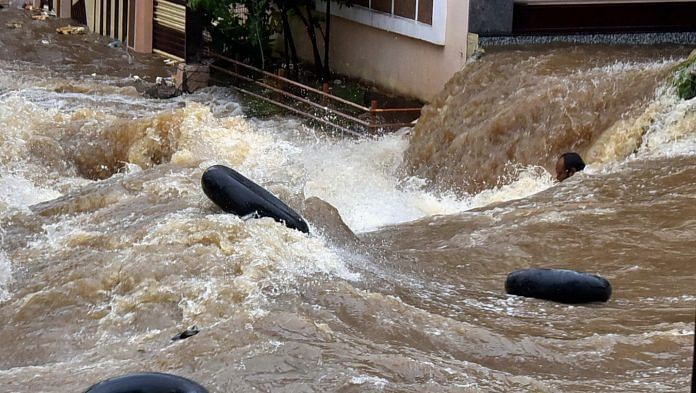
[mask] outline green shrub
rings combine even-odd
[[[676,68],[676,72],[674,82],[678,95],[681,99],[688,100],[696,97],[696,50],[694,50],[685,61],[679,64]]]
[[[271,22],[270,0],[189,0],[190,7],[203,13],[206,26],[212,38],[212,45],[216,51],[242,60],[246,60],[263,68],[270,57],[273,31],[273,26]]]

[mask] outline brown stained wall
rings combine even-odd
[[[332,18],[331,65],[333,71],[368,81],[393,92],[414,97],[428,101],[443,88],[446,82],[458,71],[464,67],[466,61],[469,0],[448,0],[445,46],[443,46],[389,32],[338,17]],[[303,26],[295,24],[294,35],[302,58],[311,63],[312,59],[311,48]]]

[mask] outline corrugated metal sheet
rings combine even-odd
[[[185,58],[186,36],[186,0],[154,0],[153,27],[153,49],[168,55],[181,59]]]

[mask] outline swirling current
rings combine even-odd
[[[460,71],[425,109],[416,128],[364,139],[346,138],[307,126],[292,116],[261,120],[248,117],[237,96],[218,86],[166,101],[142,98],[142,83],[167,74],[161,58],[140,56],[108,46],[102,37],[57,37],[51,21],[5,32],[0,37],[0,324],[0,390],[10,392],[78,392],[101,380],[130,372],[161,371],[189,377],[213,392],[681,392],[690,390],[696,297],[696,99],[679,100],[670,82],[674,67],[693,49],[676,46],[615,46],[561,45],[509,48],[492,51]],[[289,229],[269,219],[247,220],[221,212],[201,191],[200,175],[213,164],[229,165],[265,187],[307,217],[312,235]],[[510,271],[528,267],[568,268],[599,274],[611,281],[614,292],[608,303],[574,306],[506,295],[503,282]],[[572,148],[587,158],[586,170],[559,184],[551,173],[556,155]],[[201,333],[183,340],[170,339],[194,324]],[[18,15],[3,11],[0,26]]]

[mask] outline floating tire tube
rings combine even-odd
[[[508,294],[554,301],[562,303],[573,304],[596,302],[605,302],[610,298],[612,290],[611,285],[605,278],[596,275],[563,269],[549,269],[535,268],[514,271],[507,276],[505,287]]]
[[[251,214],[255,214],[261,217],[270,217],[276,221],[284,223],[287,227],[309,233],[308,225],[301,216],[269,192],[231,168],[220,165],[216,165],[207,169],[202,176],[201,182],[204,193],[218,206],[227,212],[235,214],[243,217]]]
[[[209,393],[206,389],[197,383],[188,379],[174,375],[162,373],[137,373],[108,379],[98,383],[89,388],[85,393]]]

